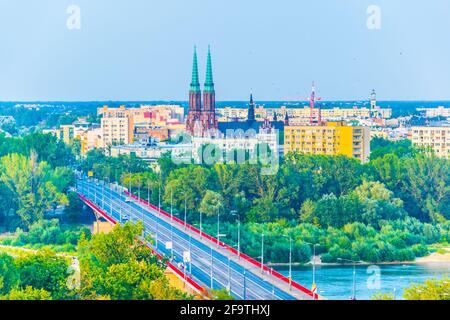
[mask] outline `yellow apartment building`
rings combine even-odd
[[[291,152],[298,152],[321,155],[343,155],[360,160],[363,163],[369,161],[370,151],[370,128],[359,126],[348,126],[346,122],[340,121],[338,122],[327,122],[320,126],[300,125],[302,126],[286,126],[284,130],[284,151],[285,155]]]

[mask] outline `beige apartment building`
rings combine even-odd
[[[443,106],[438,106],[440,107],[432,108],[419,108],[416,110],[420,111],[425,112],[425,116],[428,117],[439,117],[437,116],[446,117],[450,117],[450,108],[446,108]]]
[[[412,127],[412,131],[411,138],[413,145],[420,147],[427,148],[431,148],[438,157],[450,159],[450,127],[429,127],[420,126],[416,127]]]
[[[105,148],[112,145],[123,144],[129,144],[133,143],[134,139],[134,124],[133,117],[127,116],[127,113],[120,113],[115,117],[106,117],[104,116],[101,120],[101,138],[104,149]]]
[[[310,118],[310,108],[306,106],[302,108],[288,108],[284,106],[277,108],[266,108],[262,106],[255,107],[255,118],[262,120],[266,118],[268,119],[272,119],[276,113],[277,118],[281,120],[285,118],[286,112],[291,120],[295,120],[297,118]],[[321,109],[321,114],[322,118],[335,119],[360,118],[371,118],[371,112],[370,108],[363,107],[343,108],[336,107],[331,109]],[[220,121],[229,121],[235,119],[247,119],[248,108],[238,108],[226,107],[224,108],[217,108],[216,110]],[[382,108],[376,107],[375,111],[380,119],[388,119],[392,117],[392,109],[388,108]],[[318,110],[317,108],[313,112],[317,114]]]
[[[154,126],[165,126],[171,124],[181,123],[184,121],[185,111],[183,107],[178,105],[144,105],[138,108],[127,108],[124,106],[117,108],[110,108],[106,106],[97,109],[97,114],[106,117],[132,117],[134,122],[135,123],[150,124]]]
[[[363,163],[368,161],[370,156],[370,127],[349,126],[343,121],[337,122],[327,122],[320,126],[312,126],[308,125],[298,126],[286,126],[284,133],[284,151],[285,155],[291,152],[298,152],[321,155],[343,155],[360,160]]]

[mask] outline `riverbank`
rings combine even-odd
[[[434,252],[424,257],[419,257],[412,261],[402,261],[380,262],[375,263],[369,262],[359,262],[358,265],[397,265],[420,264],[428,264],[435,263],[450,264],[450,247],[446,248],[442,248],[439,252]],[[315,263],[315,266],[345,266],[354,265],[351,263],[325,263],[320,260],[320,257],[316,257],[314,262],[312,259],[310,262],[304,263],[292,263],[292,266],[297,267],[307,266],[311,266]],[[290,263],[269,263],[268,265],[271,267],[288,267]]]

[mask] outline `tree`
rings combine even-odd
[[[233,296],[230,295],[227,290],[223,288],[224,289],[216,290],[212,290],[211,295],[214,300],[222,300],[229,301],[234,300]]]
[[[423,284],[415,284],[410,287],[405,289],[403,297],[407,300],[450,300],[450,284],[448,276],[445,276],[442,280],[434,279],[430,279],[426,280]]]
[[[301,207],[300,209],[300,213],[299,217],[301,222],[313,223],[317,224],[318,223],[317,219],[318,218],[314,219],[315,203],[311,199],[307,199],[307,200],[303,202]]]
[[[8,293],[12,289],[16,287],[19,283],[19,273],[16,266],[14,259],[10,256],[4,253],[0,253],[0,295]]]
[[[79,252],[81,271],[81,284],[79,292],[82,299],[110,299],[115,300],[130,299],[134,300],[167,299],[187,299],[191,297],[170,286],[163,272],[165,267],[139,239],[143,231],[142,223],[136,224],[126,223],[124,226],[116,225],[109,234],[100,234],[93,236],[91,240],[81,239],[79,243]]]
[[[395,298],[393,293],[380,293],[375,295],[370,299],[373,300],[394,300],[394,298]]]
[[[393,192],[389,190],[380,182],[373,182],[363,181],[363,183],[352,192],[363,206],[363,211],[361,217],[358,221],[362,221],[366,223],[374,226],[378,225],[379,220],[395,220],[404,217],[403,204],[402,200],[393,196]]]
[[[0,295],[0,300],[5,300],[22,301],[27,300],[31,301],[44,300],[53,300],[50,292],[47,291],[43,289],[37,289],[30,287],[32,286],[28,286],[24,289],[12,289],[8,294],[1,296]]]
[[[199,211],[200,212],[208,216],[212,216],[216,215],[222,211],[223,207],[223,200],[222,196],[218,193],[210,190],[207,190],[200,204]]]
[[[409,158],[405,160],[404,165],[406,176],[403,187],[405,192],[408,196],[406,203],[407,207],[416,206],[420,209],[419,217],[422,221],[433,220],[439,220],[440,216],[450,217],[450,210],[446,206],[450,197],[450,161],[439,158],[433,154],[420,153],[413,158]]]
[[[38,162],[36,153],[32,152],[29,158],[19,154],[11,154],[3,157],[0,161],[0,180],[9,191],[12,198],[17,213],[21,219],[23,224],[28,227],[34,222],[43,219],[45,212],[59,205],[64,205],[68,203],[67,197],[57,189],[51,180],[55,173],[46,162]]]
[[[316,204],[312,221],[317,221],[318,224],[324,227],[330,227],[341,228],[346,224],[354,221],[358,221],[361,210],[361,203],[358,198],[352,195],[337,197],[333,194],[329,194],[322,197]]]
[[[67,196],[68,200],[68,204],[65,207],[64,212],[69,221],[77,221],[80,217],[82,213],[83,209],[83,203],[75,192],[69,192]]]
[[[194,165],[189,166],[176,169],[170,173],[165,182],[163,199],[166,204],[170,204],[173,191],[173,205],[179,212],[184,211],[185,198],[187,207],[189,218],[194,218],[198,215],[195,214],[200,205],[200,203],[209,187],[211,183],[210,171],[206,168]]]
[[[69,290],[66,283],[69,275],[70,277],[68,260],[67,262],[66,258],[56,256],[52,251],[42,250],[37,253],[23,257],[17,258],[16,262],[20,275],[20,287],[25,288],[29,286],[36,289],[42,289],[51,293],[53,298],[58,299],[62,299],[67,298]]]

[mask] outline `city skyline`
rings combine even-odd
[[[325,101],[344,101],[367,100],[371,90],[375,88],[381,101],[434,101],[449,100],[450,64],[446,58],[450,52],[450,45],[443,41],[448,24],[445,18],[450,11],[444,0],[426,4],[415,1],[401,1],[394,3],[387,1],[351,1],[345,4],[327,3],[328,11],[321,4],[284,1],[282,5],[275,5],[266,1],[230,2],[226,5],[204,1],[160,3],[149,3],[145,1],[119,2],[112,4],[103,1],[89,2],[84,0],[77,2],[80,20],[79,28],[70,29],[67,24],[75,12],[69,10],[71,3],[66,1],[56,4],[49,0],[23,6],[23,0],[12,3],[0,1],[3,15],[0,21],[0,28],[11,31],[2,34],[1,39],[5,49],[0,58],[0,101],[187,101],[188,93],[186,87],[190,80],[190,66],[192,49],[196,44],[200,61],[206,61],[207,47],[211,44],[215,74],[217,101],[245,101],[252,91],[256,101],[281,101],[288,97],[305,97],[309,96],[311,80],[316,82],[319,96]],[[375,4],[380,10],[380,29],[372,30],[366,26],[371,15],[368,9]],[[206,65],[200,63],[198,72],[205,75]],[[119,23],[125,12],[128,17],[127,23]]]

